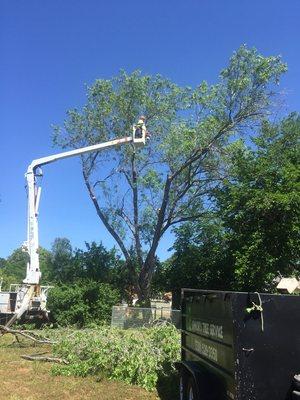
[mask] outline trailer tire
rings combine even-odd
[[[221,391],[219,382],[214,379],[208,372],[202,369],[198,368],[197,369],[198,365],[192,362],[187,362],[183,363],[178,363],[176,367],[179,372],[180,378],[179,390],[180,394],[180,400],[216,400],[224,397],[224,391]]]
[[[180,396],[180,400],[186,400],[185,386],[184,379],[185,379],[183,375],[181,374],[180,378],[179,389]]]
[[[193,377],[190,377],[188,381],[187,388],[187,394],[186,399],[189,400],[200,400],[197,394],[197,390],[195,380]]]
[[[297,391],[300,391],[300,374],[298,374],[294,376],[293,381],[293,389]]]
[[[180,368],[180,379],[179,386],[180,400],[187,400],[187,385],[189,378],[190,375],[185,368]]]

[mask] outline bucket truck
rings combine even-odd
[[[134,125],[132,136],[125,137],[90,146],[64,152],[34,160],[29,165],[25,175],[27,181],[28,195],[28,212],[27,235],[27,240],[22,247],[24,251],[28,253],[29,257],[27,268],[26,276],[21,285],[11,285],[10,292],[0,292],[0,317],[6,321],[6,327],[11,326],[14,322],[24,316],[32,316],[47,317],[47,310],[46,305],[49,286],[41,286],[40,283],[41,276],[39,260],[38,210],[41,192],[41,188],[37,184],[37,178],[42,175],[41,168],[43,166],[57,161],[91,152],[97,152],[112,147],[130,143],[135,146],[144,145],[148,134],[144,123],[141,130],[140,126]],[[139,134],[142,130],[142,135]]]

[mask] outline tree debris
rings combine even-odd
[[[21,358],[26,359],[24,360],[36,361],[51,362],[68,365],[70,363],[66,360],[61,358],[53,357],[49,357],[38,355],[21,355]]]
[[[18,341],[18,335],[33,341],[38,344],[53,344],[57,343],[46,338],[42,338],[36,334],[32,332],[29,331],[17,330],[9,328],[3,325],[0,325],[0,331],[2,335],[7,334],[11,334],[15,336],[17,342]]]

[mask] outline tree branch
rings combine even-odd
[[[26,360],[35,361],[51,362],[68,365],[70,363],[66,360],[61,358],[54,357],[50,357],[35,355],[21,355],[20,357]]]
[[[120,211],[119,217],[120,216],[126,224],[133,235],[134,235],[134,226],[132,222],[128,216],[126,214],[122,208]]]
[[[168,174],[165,184],[163,197],[161,206],[159,210],[157,221],[157,223],[155,229],[151,246],[146,258],[145,263],[147,269],[147,265],[151,265],[151,262],[155,255],[156,250],[160,239],[161,237],[161,233],[165,217],[165,215],[169,199],[170,190],[172,181]]]
[[[83,164],[83,173],[84,181],[89,193],[91,199],[93,203],[97,213],[102,222],[108,231],[116,241],[124,255],[126,261],[130,261],[130,257],[129,253],[126,248],[124,243],[121,238],[118,234],[113,228],[105,215],[102,211],[100,207],[92,187],[88,179],[88,175],[85,169],[85,167]]]
[[[138,199],[138,191],[137,174],[135,162],[135,151],[134,149],[132,155],[131,159],[132,177],[133,202],[134,222],[134,237],[136,245],[136,249],[138,262],[141,268],[143,264],[142,249],[140,238],[139,216]]]
[[[168,224],[163,228],[163,224],[165,220],[165,215],[169,200],[170,191],[172,183],[185,169],[190,167],[194,162],[198,160],[204,156],[209,152],[216,141],[228,130],[233,128],[234,124],[233,125],[231,121],[222,127],[216,134],[210,142],[206,147],[197,149],[194,153],[182,166],[172,173],[172,175],[168,176],[165,184],[163,198],[160,210],[159,210],[157,222],[155,229],[151,246],[146,258],[144,268],[147,268],[147,265],[152,265],[151,260],[154,259],[156,250],[158,246],[159,241],[162,235],[167,229]]]
[[[90,165],[87,172],[88,176],[89,176],[95,164],[95,162],[99,154],[99,152],[94,153],[96,154],[90,154],[87,158],[85,162],[86,165],[87,160],[89,161]],[[83,156],[81,156],[82,162],[84,162],[84,160]]]
[[[176,220],[174,220],[167,224],[162,230],[162,234],[165,233],[168,228],[173,225],[183,222],[190,221],[194,221],[200,218],[201,217],[205,216],[208,213],[200,213],[198,214],[197,214],[189,216],[184,216]]]
[[[232,129],[234,125],[230,122],[230,123],[225,124],[217,133],[213,138],[208,145],[203,148],[198,148],[190,158],[179,168],[174,172],[170,178],[172,180],[174,180],[181,172],[187,168],[193,163],[199,159],[207,154],[211,149],[214,144],[224,133],[230,129]]]
[[[133,188],[133,186],[129,176],[126,171],[122,168],[119,172],[123,173],[127,181],[127,182],[131,188],[132,190]]]
[[[16,339],[18,335],[30,340],[34,341],[35,343],[42,344],[55,344],[56,342],[50,340],[45,338],[41,338],[38,336],[30,332],[26,332],[21,330],[17,330],[5,327],[4,325],[0,325],[0,331],[2,335],[7,334],[11,334],[15,336]]]

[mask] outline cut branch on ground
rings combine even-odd
[[[14,336],[17,342],[19,342],[18,336],[20,336],[32,341],[38,344],[53,344],[57,343],[46,338],[42,338],[34,333],[29,331],[19,330],[8,328],[3,325],[0,325],[0,329],[1,335],[8,334],[10,334]]]
[[[47,362],[62,364],[69,365],[69,362],[66,360],[61,358],[53,357],[49,357],[38,355],[21,355],[20,357],[26,360],[32,361]]]

